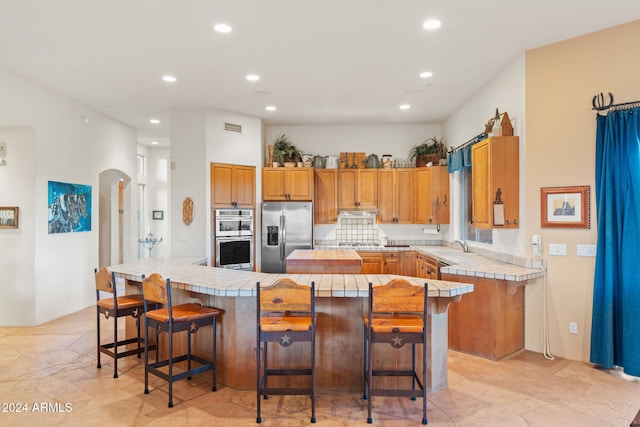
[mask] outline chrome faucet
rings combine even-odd
[[[468,245],[466,241],[462,240],[456,240],[455,239],[454,244],[458,244],[462,247],[463,251],[463,252],[467,253],[468,251]]]

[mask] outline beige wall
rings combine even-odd
[[[576,257],[576,244],[597,244],[595,205],[595,112],[591,110],[591,99],[599,92],[614,93],[616,103],[640,99],[639,83],[640,57],[637,53],[637,42],[640,38],[640,20],[627,24],[526,52],[526,140],[525,205],[528,212],[525,225],[527,235],[541,234],[543,243],[543,258],[548,259],[547,286],[551,351],[556,355],[572,359],[589,361],[594,257]],[[591,186],[592,221],[590,230],[540,229],[540,187],[587,185]],[[543,286],[528,286],[526,296],[526,348],[539,351],[542,341],[542,300]],[[548,243],[566,243],[568,256],[548,256]],[[579,335],[569,335],[569,324],[572,320],[579,323]],[[527,247],[527,256],[531,256],[531,249]]]

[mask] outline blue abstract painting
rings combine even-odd
[[[92,190],[90,185],[73,184],[50,181],[48,183],[48,234],[91,231],[91,200]]]

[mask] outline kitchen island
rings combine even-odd
[[[350,274],[360,274],[362,271],[362,259],[355,250],[349,249],[308,250],[297,249],[292,252],[286,259],[286,271],[288,274],[295,273],[310,273],[333,274],[347,273]]]
[[[281,277],[288,277],[302,284],[316,283],[317,337],[317,384],[320,391],[361,391],[363,386],[363,333],[362,318],[367,303],[368,283],[384,284],[396,276],[380,274],[373,275],[351,274],[274,274],[231,270],[206,266],[205,258],[147,258],[109,267],[117,276],[126,280],[128,284],[139,285],[143,276],[158,273],[172,281],[174,301],[180,303],[196,298],[205,304],[222,309],[223,313],[219,323],[218,340],[218,376],[220,383],[233,388],[249,390],[255,388],[256,314],[256,281],[268,286]],[[412,283],[418,285],[428,283],[429,306],[428,389],[434,392],[447,387],[448,316],[447,310],[450,303],[460,301],[462,295],[473,292],[473,285],[463,283],[405,277]],[[292,363],[304,356],[305,348],[301,345],[297,355],[270,349],[273,359],[285,364]],[[386,362],[406,366],[411,360],[410,351],[390,351]],[[197,353],[199,348],[210,349],[206,334],[200,334],[194,344]]]

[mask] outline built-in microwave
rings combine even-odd
[[[253,236],[253,210],[247,209],[216,209],[214,212],[214,234],[215,238],[237,236]]]

